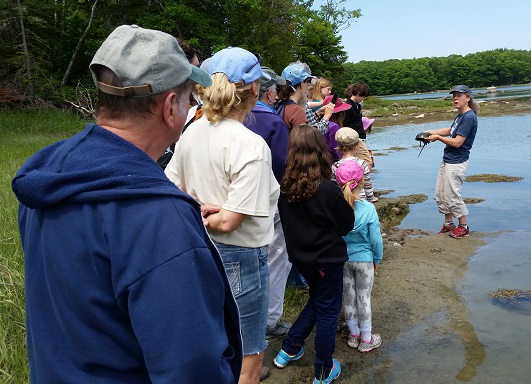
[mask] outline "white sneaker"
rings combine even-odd
[[[382,342],[381,337],[380,335],[376,334],[372,334],[372,340],[368,343],[364,342],[363,340],[359,343],[358,350],[363,353],[367,353],[376,348],[380,346]]]
[[[357,349],[360,343],[360,335],[356,336],[352,334],[349,334],[348,341],[348,345],[353,348],[356,349]]]

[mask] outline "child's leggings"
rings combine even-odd
[[[344,315],[351,334],[357,335],[361,334],[363,340],[370,341],[372,336],[372,322],[371,299],[371,293],[374,281],[374,267],[372,262],[353,262],[349,261],[344,264],[343,277],[344,307]]]

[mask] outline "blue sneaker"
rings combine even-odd
[[[333,360],[333,365],[329,375],[326,379],[322,379],[314,378],[314,384],[326,384],[330,383],[340,375],[341,371],[341,366],[338,360],[334,359]]]
[[[293,355],[288,355],[285,351],[281,349],[275,358],[273,362],[275,366],[281,369],[286,367],[289,362],[297,360],[301,358],[304,354],[304,348],[301,348],[301,349],[297,354]]]

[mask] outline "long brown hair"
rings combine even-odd
[[[330,121],[332,121],[336,123],[342,128],[346,115],[346,111],[339,111],[341,112],[337,112],[333,113],[331,117],[330,116]]]
[[[319,187],[323,180],[332,178],[331,164],[332,160],[323,137],[317,128],[306,124],[302,124],[294,127],[290,133],[288,144],[288,153],[286,161],[286,167],[284,175],[281,181],[281,190],[287,197],[289,202],[298,202],[304,199],[313,197],[317,194]]]
[[[477,116],[479,113],[479,105],[473,98],[471,94],[465,92],[466,96],[470,97],[469,98],[468,103],[469,108],[473,110],[473,111]]]

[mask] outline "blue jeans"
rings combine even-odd
[[[304,287],[308,285],[304,278],[297,269],[294,265],[292,265],[288,276],[287,285],[291,287],[297,288],[299,289]]]
[[[343,286],[343,264],[335,264],[333,265],[308,266],[296,265],[299,271],[309,285],[309,298],[306,305],[293,325],[282,345],[282,349],[290,355],[297,354],[304,345],[305,340],[316,325],[315,342],[316,359],[314,364],[315,378],[327,378],[333,365],[332,356],[335,349],[338,318],[341,310]]]
[[[267,246],[256,248],[248,248],[223,244],[214,242],[220,253],[229,282],[240,313],[240,322],[243,344],[243,352],[245,356],[262,352],[266,347],[265,333],[267,324],[269,293],[269,271],[267,261],[268,257]]]

